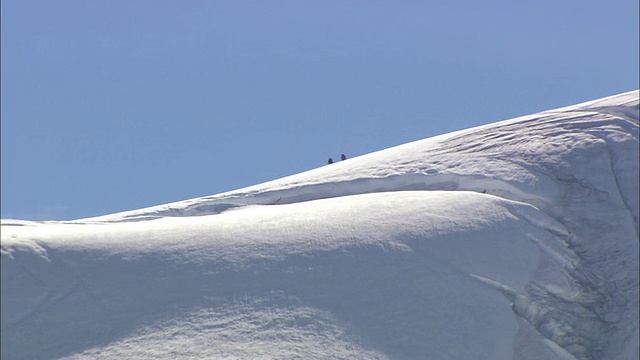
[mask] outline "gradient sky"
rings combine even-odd
[[[442,1],[84,1],[2,0],[1,209],[3,218],[44,219],[74,219],[146,207],[235,189],[325,165],[328,157],[355,156],[439,134],[628,91],[638,88],[638,0],[591,1],[478,1],[474,0]]]

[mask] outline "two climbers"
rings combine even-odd
[[[347,159],[346,158],[345,154],[341,154],[340,158],[342,162],[343,161]],[[328,164],[332,164],[334,162],[332,158],[329,158],[328,160]]]

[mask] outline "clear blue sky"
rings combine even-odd
[[[193,1],[88,1],[2,0],[1,182],[2,218],[69,219],[101,215],[227,191],[322,166],[331,157],[359,155],[430,136],[627,91],[638,88],[638,0],[539,1]]]

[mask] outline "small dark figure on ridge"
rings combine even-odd
[[[341,159],[342,161],[346,160],[346,158],[345,154],[341,154]]]
[[[329,158],[328,160],[328,164],[332,164],[333,162],[332,158]]]

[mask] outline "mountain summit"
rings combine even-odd
[[[1,230],[2,358],[11,359],[160,359],[193,358],[228,359],[638,359],[638,285],[639,215],[638,196],[639,94],[635,91],[417,141],[353,158],[288,177],[229,192],[117,214],[65,222],[36,222],[3,218]]]

